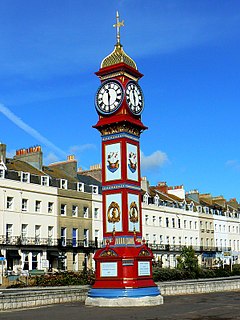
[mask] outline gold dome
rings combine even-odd
[[[125,53],[121,44],[119,43],[117,43],[114,48],[113,52],[103,59],[103,60],[101,64],[101,68],[103,68],[114,65],[120,63],[124,63],[137,70],[137,66],[135,62]]]

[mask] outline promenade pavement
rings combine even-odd
[[[193,320],[219,320],[223,319],[227,320],[232,319],[240,319],[240,291],[236,292],[214,293],[208,294],[177,296],[170,296],[164,297],[164,304],[156,307],[108,308],[91,307],[83,305],[85,303],[71,303],[47,306],[34,309],[16,311],[0,312],[0,320],[74,320],[140,320]]]

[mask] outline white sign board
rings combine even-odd
[[[117,262],[101,262],[100,265],[100,276],[103,277],[116,277],[117,275]]]
[[[42,262],[42,268],[49,268],[49,261],[45,259],[43,259]]]
[[[150,276],[150,261],[138,261],[138,276]]]

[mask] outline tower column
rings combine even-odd
[[[124,52],[121,44],[119,28],[123,25],[117,12],[117,21],[115,25],[117,29],[117,42],[113,52],[102,61],[100,70],[96,73],[102,83],[96,93],[95,104],[99,119],[94,127],[100,132],[102,139],[102,190],[103,212],[103,234],[104,246],[96,252],[94,257],[96,264],[96,280],[86,299],[86,305],[109,306],[128,306],[157,305],[163,303],[163,299],[158,288],[152,278],[152,266],[153,254],[142,239],[141,184],[140,161],[140,135],[146,128],[141,121],[141,115],[144,105],[143,93],[137,81],[143,76],[137,69],[136,63]]]

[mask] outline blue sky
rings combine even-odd
[[[210,193],[240,200],[239,188],[240,174],[239,122],[240,116],[240,2],[236,0],[204,0],[200,1],[184,0],[87,0],[0,0],[0,141],[7,144],[8,155],[12,156],[17,149],[39,144],[43,147],[45,164],[55,161],[65,160],[67,155],[74,153],[78,161],[78,165],[87,170],[91,164],[99,163],[101,158],[101,141],[99,133],[91,127],[97,122],[98,117],[94,105],[94,96],[100,83],[94,72],[98,71],[102,59],[112,51],[115,43],[115,30],[112,26],[115,21],[116,10],[120,11],[120,19],[125,20],[125,27],[121,29],[121,41],[125,51],[136,61],[139,71],[146,75],[139,81],[145,95],[145,107],[142,117],[142,122],[150,128],[142,134],[141,140],[142,162],[142,175],[146,176],[152,185],[165,180],[170,186],[183,184],[186,190],[197,189],[202,193]]]

